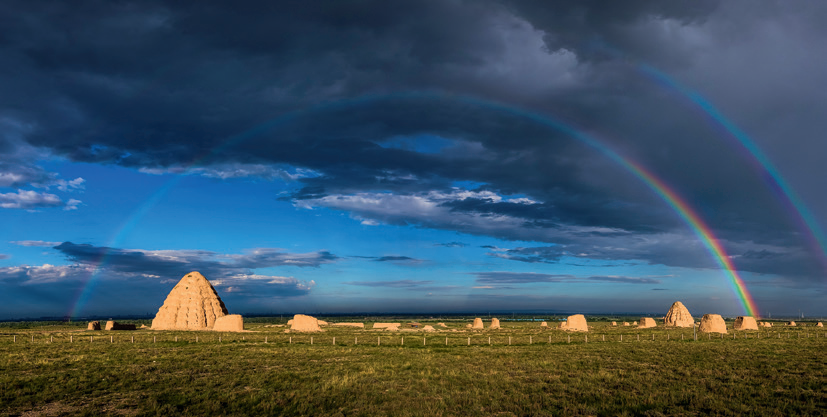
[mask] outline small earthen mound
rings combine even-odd
[[[631,324],[636,326],[639,324],[637,323],[639,322],[635,321]]]
[[[206,278],[197,271],[193,271],[183,277],[170,292],[153,320],[151,327],[156,330],[207,330],[212,329],[217,318],[228,314],[227,309],[214,288]]]
[[[421,329],[424,331],[435,331],[434,327],[430,325],[426,325]]]
[[[611,326],[616,327],[617,325],[618,324],[614,321],[612,321],[611,324]]]
[[[398,329],[401,325],[401,323],[374,323],[373,325],[373,329],[381,329],[394,328],[394,327]]]
[[[754,317],[748,316],[738,316],[734,323],[734,330],[758,330],[758,326]]]
[[[568,324],[567,321],[562,321],[559,326],[559,329],[564,330],[566,330],[568,328]]]
[[[472,329],[484,329],[484,327],[483,322],[481,318],[475,318],[473,323],[472,325]]]
[[[105,330],[109,331],[112,330],[136,330],[136,326],[133,324],[124,324],[118,323],[114,321],[107,321],[106,325],[105,326]]]
[[[321,329],[316,318],[308,315],[296,314],[293,319],[290,330],[292,331],[307,332],[317,332],[321,331]]]
[[[770,322],[762,322],[761,325],[763,327],[772,327],[772,323]]]
[[[791,327],[795,327],[796,326],[796,322],[795,321],[791,321],[786,324]]]
[[[101,326],[99,321],[93,321],[88,323],[87,330],[101,330]]]
[[[579,314],[577,315],[573,315],[568,317],[566,321],[566,325],[565,330],[570,331],[581,331],[588,332],[588,327],[587,322],[583,314]]]
[[[817,322],[815,326],[816,327],[824,327],[822,322]]]
[[[675,301],[664,318],[664,325],[670,327],[694,327],[694,319],[686,307],[679,301]]]
[[[243,317],[237,314],[228,315],[222,316],[216,319],[213,329],[215,331],[236,332],[240,332],[244,330],[243,321]]]
[[[491,329],[500,329],[500,323],[498,319],[499,318],[492,318],[490,327],[488,328]]]
[[[548,327],[548,325],[546,321],[544,321],[540,323],[540,327]]]
[[[656,323],[654,319],[652,318],[646,317],[642,317],[640,323],[641,324],[637,327],[640,328],[651,328],[656,327]]]
[[[466,328],[470,328],[468,329],[472,328],[472,324],[466,324]]]
[[[437,327],[438,326],[446,328],[448,327],[443,323],[437,323]]]
[[[350,327],[360,328],[364,328],[365,327],[364,323],[334,323],[333,326]]]
[[[624,322],[623,325],[628,327],[629,325],[630,327],[630,323],[628,322]]]
[[[326,321],[320,320],[318,320],[318,324],[321,326],[327,326],[330,324]]]
[[[144,324],[143,323],[140,327],[140,329],[145,329],[150,328]]]
[[[727,332],[726,324],[721,316],[717,314],[705,314],[702,318],[698,331],[708,333],[722,333],[726,334]]]

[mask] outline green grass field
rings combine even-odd
[[[818,327],[775,327],[769,330],[731,333],[724,336],[702,334],[694,342],[692,329],[637,329],[633,327],[610,327],[608,322],[589,322],[593,329],[587,335],[540,328],[538,323],[502,321],[502,330],[468,331],[464,321],[445,322],[453,330],[430,333],[401,331],[393,332],[328,327],[320,334],[286,334],[283,327],[265,327],[279,319],[248,319],[246,333],[122,331],[83,331],[80,327],[58,323],[2,324],[0,332],[0,414],[5,415],[393,415],[501,415],[749,415],[826,415],[827,332]]]

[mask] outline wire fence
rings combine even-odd
[[[725,333],[703,333],[682,331],[641,333],[565,333],[561,332],[509,335],[490,333],[481,333],[457,335],[429,334],[379,334],[369,331],[352,334],[325,335],[320,333],[269,334],[271,335],[206,332],[196,332],[172,335],[163,333],[153,334],[141,333],[133,334],[123,331],[106,332],[106,331],[4,334],[0,334],[0,343],[59,344],[160,344],[164,345],[201,343],[214,344],[244,344],[342,346],[445,347],[478,346],[521,346],[561,344],[618,343],[670,343],[727,341],[771,339],[827,340],[827,332],[821,331],[741,331]]]

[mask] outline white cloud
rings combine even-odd
[[[53,247],[61,244],[62,242],[43,241],[39,240],[25,240],[21,241],[11,241],[10,243],[20,246],[35,247]]]
[[[170,174],[183,175],[198,175],[210,178],[215,178],[224,180],[228,179],[257,177],[270,181],[278,179],[284,181],[295,181],[299,179],[319,176],[320,174],[313,170],[301,168],[295,168],[291,170],[285,169],[263,164],[222,164],[206,167],[197,167],[175,166],[160,168],[150,168],[144,167],[139,169],[139,172],[156,175]]]
[[[63,209],[63,210],[67,211],[76,210],[80,204],[82,204],[83,203],[79,200],[74,199],[70,199],[66,204]]]
[[[455,188],[448,192],[433,191],[410,195],[400,195],[388,193],[360,193],[348,195],[332,195],[311,199],[295,200],[294,205],[299,208],[309,209],[323,207],[350,212],[353,218],[365,225],[388,224],[413,224],[441,229],[456,230],[467,233],[523,240],[550,241],[563,237],[570,239],[594,233],[610,233],[617,234],[625,231],[595,227],[564,225],[553,228],[524,228],[526,219],[502,214],[486,214],[452,210],[448,203],[470,199],[485,200],[495,203],[521,205],[532,204],[533,200],[521,198],[507,200],[492,191],[473,191]]]
[[[65,191],[81,190],[85,188],[84,184],[86,179],[79,177],[75,179],[68,181],[60,179],[55,181],[55,184],[60,191]]]
[[[46,207],[58,207],[64,205],[63,201],[56,195],[43,192],[39,192],[28,190],[17,190],[17,193],[0,193],[0,208],[23,209],[32,209]]]
[[[89,275],[94,271],[95,267],[91,265],[81,265],[79,264],[59,266],[59,265],[44,264],[39,266],[30,266],[26,265],[10,267],[0,268],[0,281],[5,280],[17,280],[21,281],[21,285],[42,284],[71,281],[78,281],[88,279]]]

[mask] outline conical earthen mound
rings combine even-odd
[[[160,330],[209,330],[213,328],[217,318],[227,315],[228,311],[216,291],[206,278],[197,271],[193,271],[182,278],[169,294],[153,320],[151,329]]]
[[[685,327],[694,327],[694,320],[687,308],[679,301],[675,301],[664,318],[664,326]]]

